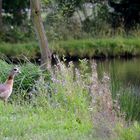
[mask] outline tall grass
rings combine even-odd
[[[41,139],[45,138],[56,139],[56,138],[61,139],[66,139],[70,137],[76,139],[87,138],[92,130],[92,126],[90,116],[88,109],[89,103],[88,96],[88,92],[87,88],[83,84],[83,79],[77,79],[76,76],[74,81],[73,66],[73,64],[70,64],[68,70],[65,65],[60,63],[60,65],[55,67],[51,75],[51,80],[45,80],[48,79],[48,73],[43,73],[40,71],[38,71],[39,67],[32,64],[28,64],[21,66],[21,71],[24,73],[15,78],[15,84],[13,93],[10,100],[11,102],[5,107],[1,101],[0,106],[0,113],[4,117],[1,117],[0,122],[0,138],[3,139],[5,138],[10,139],[37,139],[35,138]],[[6,63],[1,61],[1,69],[2,69],[1,73],[6,70],[2,78],[1,77],[1,82],[4,82],[6,73],[10,70],[11,66]],[[32,91],[28,92],[28,87],[32,87]],[[40,79],[36,79],[35,76],[38,76],[39,73]],[[26,98],[26,95],[30,95],[30,98]],[[81,88],[81,84],[83,85]],[[43,79],[40,78],[43,77]]]
[[[125,125],[128,123],[123,118],[117,115],[116,108],[113,103],[112,96],[109,86],[110,86],[110,81],[108,75],[104,74],[102,81],[99,81],[97,74],[96,65],[97,64],[93,63],[91,68],[93,72],[89,73],[89,68],[86,60],[80,60],[80,69],[75,68],[71,61],[66,68],[65,62],[60,62],[50,71],[44,73],[40,71],[38,66],[31,64],[21,65],[21,70],[24,73],[20,76],[15,78],[15,85],[13,93],[7,106],[0,102],[0,115],[1,113],[0,122],[0,139],[58,139],[96,139],[100,140],[104,139],[108,140],[111,139],[116,140],[120,139],[125,140],[138,140],[140,132],[140,125],[136,122],[129,126]],[[1,75],[3,74],[4,70],[6,70],[3,77],[0,80],[2,83],[5,79],[5,76],[12,66],[0,60],[1,68]],[[26,86],[32,87],[30,91],[25,90],[29,88]],[[30,95],[28,99],[26,95]],[[128,104],[124,104],[125,107]]]
[[[54,52],[55,52],[61,56],[64,55],[73,57],[77,57],[82,58],[86,57],[90,58],[95,57],[116,57],[127,56],[125,57],[132,56],[139,56],[140,52],[140,39],[138,38],[128,38],[116,37],[114,38],[108,38],[92,39],[80,40],[76,40],[62,41],[54,44],[52,48]]]
[[[32,59],[36,59],[36,56],[37,58],[39,52],[39,48],[36,42],[20,43],[13,43],[1,42],[0,45],[0,56],[1,54],[0,58],[5,59],[6,59],[5,56],[6,56],[13,59],[26,60],[26,58],[30,60]]]
[[[85,57],[89,58],[96,57],[102,57],[106,58],[111,57],[125,57],[136,56],[140,56],[140,39],[137,37],[121,37],[117,36],[119,37],[105,38],[99,38],[95,39],[91,38],[87,39],[71,40],[63,41],[55,41],[50,43],[50,48],[52,52],[58,54],[61,58],[64,54],[67,57],[86,58]],[[14,58],[23,60],[27,57],[29,60],[38,58],[38,57],[40,54],[39,48],[36,42],[26,42],[28,43],[18,44],[0,43],[0,50],[1,56],[0,56],[2,59],[5,55],[9,57],[14,59]]]
[[[139,109],[140,104],[139,99],[140,101],[140,95],[137,93],[135,88],[130,86],[131,87],[124,88],[126,89],[122,88],[122,84],[117,81],[114,81],[117,83],[113,84],[112,85],[112,95],[115,100],[117,100],[120,108],[120,111],[123,112],[127,121],[133,121],[135,120],[140,121],[140,107]]]

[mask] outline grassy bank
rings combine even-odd
[[[0,101],[0,139],[20,140],[31,139],[62,139],[73,139],[78,140],[82,139],[107,140],[139,140],[140,132],[140,124],[136,122],[127,123],[121,113],[116,115],[117,111],[114,115],[114,108],[117,108],[111,103],[113,102],[109,86],[108,76],[106,74],[100,83],[98,80],[96,68],[96,64],[92,64],[92,73],[88,73],[87,61],[80,61],[80,69],[74,69],[74,66],[72,62],[70,62],[67,68],[63,62],[58,64],[59,66],[55,66],[51,72],[47,72],[43,73],[39,71],[39,67],[30,63],[20,66],[22,74],[17,77],[16,76],[14,90],[9,102],[6,106]],[[0,72],[2,76],[0,82],[4,81],[7,73],[10,69],[13,66],[6,63],[7,62],[0,61],[1,68]],[[25,90],[27,85],[32,87],[32,90]],[[38,75],[45,78],[36,79]],[[128,106],[128,104],[124,104],[123,107]],[[133,97],[127,96],[131,99]],[[123,97],[122,100],[126,100]],[[27,97],[30,95],[30,98]]]
[[[140,56],[140,40],[138,37],[132,38],[114,37],[116,38],[106,38],[96,39],[76,40],[72,40],[55,42],[51,42],[50,45],[50,50],[51,48],[52,52],[58,54],[61,58],[64,54],[64,56],[68,57],[85,58],[83,57],[90,58],[94,57],[98,58],[102,57],[106,58],[107,57],[123,57]],[[40,51],[36,42],[29,42],[22,44],[16,44],[2,43],[0,44],[0,48],[1,58],[4,54],[5,55],[9,57],[23,59],[24,57],[22,56],[26,56],[29,59],[35,59],[39,57]]]
[[[7,57],[13,59],[26,60],[27,62],[27,59],[36,59],[38,57],[39,53],[39,48],[37,43],[36,42],[18,43],[14,44],[3,42],[1,42],[0,45],[0,57],[3,59],[7,59]]]
[[[62,56],[63,54],[67,56],[77,57],[82,58],[86,57],[90,58],[95,57],[114,57],[127,56],[125,57],[132,56],[139,56],[140,54],[140,39],[138,38],[125,38],[120,37],[116,38],[107,38],[97,39],[79,40],[75,40],[60,42],[56,45],[56,43],[53,47],[53,51],[61,55]]]

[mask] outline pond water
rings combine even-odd
[[[111,78],[111,83],[116,82],[120,82],[124,89],[125,88],[130,87],[134,88],[136,93],[140,95],[140,58],[135,58],[131,59],[115,59],[100,61],[102,60],[97,60],[97,70],[100,78],[102,76],[103,72],[104,72],[108,73]]]

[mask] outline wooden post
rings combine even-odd
[[[31,10],[32,19],[35,29],[39,42],[41,53],[41,69],[46,70],[46,68],[50,68],[51,66],[51,53],[48,46],[48,42],[45,32],[41,16],[41,5],[40,0],[30,0]]]

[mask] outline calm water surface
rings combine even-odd
[[[138,95],[139,94],[140,96],[140,58],[135,58],[131,59],[126,59],[128,60],[120,59],[116,59],[100,61],[97,60],[97,68],[99,75],[99,77],[101,77],[104,71],[105,72],[109,74],[111,78],[111,82],[117,82],[122,83],[120,84],[124,87],[123,88],[131,87],[134,88]]]

